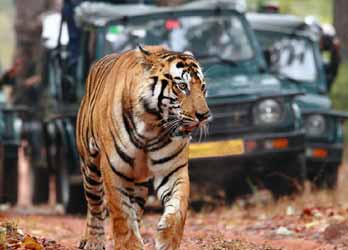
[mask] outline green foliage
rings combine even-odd
[[[291,13],[300,16],[304,17],[310,15],[317,17],[320,21],[321,22],[327,23],[331,23],[332,21],[333,5],[333,1],[331,0],[305,0],[307,1],[299,0],[294,0],[290,1],[286,0],[282,0],[280,1],[281,9],[282,13]]]
[[[0,1],[0,10],[4,10],[8,9],[12,7],[14,1],[10,0],[4,0]]]
[[[330,94],[330,99],[332,100],[333,106],[335,110],[344,111],[348,112],[348,87],[347,89],[348,83],[348,64],[343,62],[340,66],[339,73],[335,81]],[[347,123],[346,121],[344,128],[344,138],[348,138],[348,128]],[[347,139],[346,140],[346,150],[347,148]]]
[[[321,22],[328,23],[332,23],[333,4],[333,0],[247,0],[248,4],[251,9],[256,10],[258,5],[270,2],[275,3],[279,3],[281,13],[286,14],[292,14],[304,17],[310,15],[317,17]]]
[[[340,67],[338,76],[332,88],[332,90],[330,96],[333,103],[334,108],[338,110],[347,111],[348,111],[348,64],[344,63],[340,65]]]
[[[5,68],[8,67],[11,63],[12,58],[13,54],[13,50],[15,42],[14,41],[14,34],[13,30],[14,12],[13,1],[11,0],[0,0],[0,67],[1,65]]]
[[[348,81],[348,64],[346,63],[342,63],[337,77],[332,87],[330,95],[334,109],[342,111],[348,111],[348,87],[347,89]],[[346,122],[344,126],[344,132],[347,138],[348,135],[348,122]]]

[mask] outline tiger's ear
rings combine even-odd
[[[151,53],[143,48],[140,44],[138,44],[138,48],[141,53],[142,53],[144,57],[151,56]]]
[[[149,70],[152,66],[154,64],[154,60],[152,56],[152,53],[144,48],[139,44],[138,45],[138,49],[141,53],[141,58],[142,64],[146,70]]]
[[[183,54],[190,55],[190,56],[194,56],[192,52],[187,50],[183,52]]]
[[[141,55],[142,59],[145,64],[153,64],[154,62],[153,52],[144,48],[144,47],[139,44],[138,45],[138,49],[141,53]]]

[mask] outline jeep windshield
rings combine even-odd
[[[296,82],[307,82],[311,83],[317,80],[317,75],[318,73],[316,61],[315,49],[310,39],[304,37],[291,35],[277,35],[274,33],[264,32],[257,32],[257,36],[262,45],[262,47],[270,52],[270,67],[271,71]]]
[[[153,18],[139,20],[130,18],[125,25],[114,24],[107,27],[105,38],[105,53],[118,52],[118,53],[126,50],[133,49],[139,44],[148,45],[164,45],[175,51],[191,51],[198,59],[218,61],[225,65],[234,65],[238,62],[251,59],[254,55],[254,49],[241,19],[237,14],[233,15],[219,15],[215,16],[197,15],[190,16],[166,17],[161,16]]]

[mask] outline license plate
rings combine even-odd
[[[245,152],[243,140],[237,139],[235,140],[230,140],[213,142],[199,143],[194,143],[190,144],[189,151],[189,159],[202,158],[217,157],[233,155],[240,155],[244,153]]]

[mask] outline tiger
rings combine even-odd
[[[98,250],[105,249],[104,219],[109,213],[115,250],[135,250],[144,249],[144,244],[140,232],[140,224],[148,194],[150,189],[154,190],[163,207],[163,212],[158,223],[155,238],[155,249],[160,250],[173,250],[178,249],[181,241],[188,208],[190,188],[188,169],[189,147],[192,131],[205,126],[211,114],[206,100],[206,82],[200,65],[191,52],[176,52],[162,46],[139,46],[135,49],[118,54],[106,55],[91,67],[86,81],[85,94],[81,102],[77,118],[76,130],[77,146],[81,161],[81,169],[87,207],[86,227],[79,248],[86,250]]]

